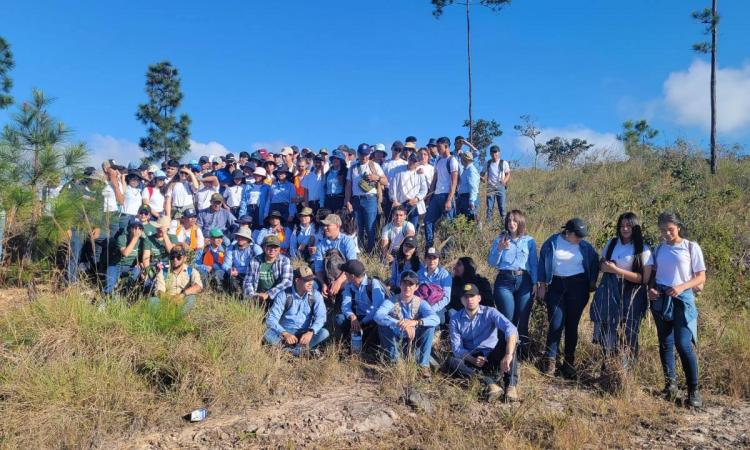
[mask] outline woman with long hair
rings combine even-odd
[[[660,357],[666,382],[664,393],[669,400],[677,398],[678,390],[676,380],[674,350],[675,346],[680,357],[688,388],[687,405],[694,407],[702,407],[702,401],[699,393],[698,362],[693,346],[697,339],[697,320],[698,312],[695,300],[695,292],[702,290],[706,277],[706,269],[702,250],[696,242],[685,239],[684,234],[685,227],[679,216],[673,212],[664,212],[657,218],[662,241],[654,250],[654,275],[648,294],[657,331]]]
[[[413,236],[409,236],[403,240],[397,252],[391,265],[391,277],[389,282],[392,292],[397,293],[400,289],[401,274],[405,271],[411,271],[418,273],[424,267],[418,255],[417,248],[417,239]]]
[[[340,150],[335,150],[330,158],[331,166],[325,176],[324,182],[325,186],[324,207],[332,211],[340,211],[344,206],[344,191],[346,183],[347,170],[345,157]]]

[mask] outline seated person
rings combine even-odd
[[[267,330],[264,336],[264,341],[271,345],[280,344],[297,356],[305,349],[313,349],[328,338],[329,334],[325,326],[327,312],[321,293],[313,289],[314,283],[314,276],[312,270],[306,265],[294,271],[294,286],[276,292],[273,298],[273,304],[270,308],[266,322]]]
[[[518,335],[516,327],[494,307],[480,305],[481,297],[479,290],[475,284],[465,284],[461,300],[464,308],[455,313],[449,322],[449,334],[452,354],[446,362],[445,368],[449,373],[460,377],[469,378],[475,376],[482,376],[482,381],[486,386],[490,399],[499,396],[501,391],[496,381],[498,375],[502,373],[505,390],[505,400],[510,401],[517,401],[518,364],[515,352]]]
[[[279,242],[280,246],[281,252],[288,255],[289,253],[291,237],[292,233],[290,229],[286,227],[284,221],[285,219],[279,211],[273,210],[266,218],[264,223],[265,227],[258,231],[257,236],[257,241],[262,243],[266,236],[275,236]]]
[[[263,254],[251,259],[248,263],[248,270],[243,286],[243,293],[246,300],[255,297],[268,307],[268,300],[276,297],[278,293],[292,287],[293,275],[291,260],[280,252],[280,243],[276,236],[270,235],[265,237],[262,243]]]
[[[175,230],[175,234],[179,242],[187,244],[190,250],[198,250],[203,248],[205,244],[204,236],[201,229],[197,224],[197,215],[194,209],[188,209],[181,213],[180,221]]]
[[[157,297],[151,299],[154,304],[160,301],[170,301],[183,304],[182,313],[186,313],[193,307],[195,300],[195,295],[203,291],[203,286],[199,272],[190,267],[187,261],[187,247],[183,243],[178,243],[173,247],[169,253],[170,264],[163,269],[157,272],[155,282],[155,293]]]
[[[106,273],[105,294],[112,294],[116,287],[119,280],[122,275],[127,275],[129,279],[127,284],[131,286],[137,281],[143,268],[149,266],[151,245],[145,234],[142,222],[136,218],[132,218],[128,224],[127,228],[119,231],[115,240],[115,247],[110,258],[110,264],[107,268]]]
[[[252,232],[249,227],[243,226],[234,235],[235,242],[228,247],[225,253],[222,265],[222,269],[225,273],[225,282],[227,290],[232,294],[236,294],[240,293],[247,274],[249,264],[255,257],[258,253],[258,247],[253,241],[252,236]]]
[[[313,210],[308,207],[304,207],[299,211],[297,215],[299,222],[292,233],[290,239],[290,257],[302,259],[307,262],[311,262],[316,249],[316,242],[320,237],[318,233],[316,225],[312,222],[313,216]]]
[[[428,378],[431,376],[429,362],[434,332],[440,321],[438,317],[428,303],[415,295],[419,281],[417,274],[412,271],[406,271],[401,274],[400,287],[400,293],[384,301],[375,313],[375,322],[377,323],[381,346],[391,361],[397,361],[402,353],[413,346],[416,350],[416,359],[423,375]]]
[[[417,248],[417,241],[415,236],[409,236],[404,239],[391,264],[391,276],[389,280],[389,285],[392,292],[397,293],[400,288],[400,276],[404,271],[409,270],[418,273],[422,270],[423,266],[418,255]]]
[[[381,235],[380,247],[383,258],[390,262],[400,247],[405,238],[409,236],[415,236],[415,228],[413,224],[407,220],[407,209],[403,206],[398,206],[392,210],[393,220],[383,228]]]
[[[418,273],[420,284],[434,284],[439,286],[443,291],[443,297],[431,306],[440,319],[440,324],[446,323],[445,310],[450,301],[452,281],[451,274],[444,268],[439,266],[440,258],[438,251],[433,247],[431,247],[426,250],[425,256],[424,267]]]
[[[160,263],[166,266],[169,262],[169,253],[174,244],[178,244],[177,237],[173,234],[168,234],[170,223],[169,217],[163,216],[157,220],[144,224],[144,231],[151,245],[150,254],[150,261],[152,265]]]
[[[224,197],[218,192],[211,195],[210,200],[210,206],[198,213],[197,224],[200,228],[203,236],[207,236],[212,229],[218,229],[223,232],[226,236],[229,236],[234,226],[236,219],[230,210],[224,207]]]
[[[206,281],[206,284],[212,283],[215,286],[221,286],[225,277],[225,272],[222,267],[225,257],[226,250],[224,244],[224,233],[220,230],[215,228],[210,230],[209,235],[208,243],[201,252],[198,253],[196,260],[196,267]]]
[[[351,260],[344,264],[341,269],[346,274],[348,280],[344,285],[341,306],[341,313],[336,316],[336,323],[341,328],[343,335],[347,337],[354,333],[362,333],[362,348],[376,346],[378,342],[377,326],[374,320],[375,313],[385,299],[385,289],[381,281],[366,274],[366,270],[362,262],[358,260]]]
[[[356,238],[345,235],[341,232],[342,220],[337,214],[328,214],[321,222],[323,229],[323,237],[318,243],[313,259],[313,268],[321,286],[324,297],[335,298],[340,292],[346,280],[346,274],[329,264],[334,257],[343,264],[343,263],[357,258]]]

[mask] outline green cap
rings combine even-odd
[[[216,228],[212,228],[210,231],[209,236],[213,238],[224,237],[224,235],[220,230]]]

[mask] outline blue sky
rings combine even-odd
[[[432,18],[430,0],[342,1],[260,1],[178,2],[26,1],[5,1],[2,35],[10,42],[16,59],[14,97],[26,99],[34,86],[59,99],[52,112],[76,131],[76,139],[88,142],[97,157],[133,158],[144,127],[133,117],[138,104],[145,101],[144,82],[148,64],[167,59],[180,69],[185,97],[182,110],[191,116],[195,154],[295,144],[315,148],[392,141],[413,133],[422,143],[432,136],[464,134],[460,126],[466,116],[465,18],[461,7],[449,7],[441,19]],[[702,38],[700,28],[688,14],[709,4],[708,0],[590,1],[517,0],[498,15],[476,7],[472,19],[475,118],[495,118],[506,132],[498,141],[507,159],[525,159],[525,144],[511,128],[525,112],[536,116],[546,136],[584,137],[601,147],[614,148],[614,137],[626,118],[646,118],[662,132],[659,143],[682,137],[705,147],[707,140],[708,108],[707,59],[691,52],[691,44]],[[750,32],[746,26],[750,1],[726,0],[720,4],[719,67],[719,141],[725,144],[750,142]],[[9,112],[0,112],[0,124],[8,122]]]

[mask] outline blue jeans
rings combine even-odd
[[[415,358],[418,364],[423,367],[429,367],[429,363],[435,327],[417,327],[414,342],[409,341],[406,336],[402,337],[394,332],[390,327],[379,326],[378,329],[381,345],[391,362],[396,362],[402,354],[411,351],[412,343],[416,350]]]
[[[664,374],[667,379],[672,380],[676,379],[674,350],[676,346],[683,367],[688,387],[692,389],[698,387],[698,363],[693,344],[693,336],[685,319],[683,302],[674,297],[674,312],[672,321],[663,321],[658,314],[653,314],[659,342],[659,352]],[[680,297],[694,295],[690,289],[682,293]]]
[[[624,281],[620,280],[622,303],[621,317],[619,323],[613,324],[599,324],[600,330],[599,342],[606,354],[613,354],[622,353],[622,361],[626,367],[636,360],[638,352],[638,342],[639,330],[647,308],[646,286],[637,286],[627,283],[623,286]]]
[[[501,366],[501,362],[506,352],[506,345],[505,336],[499,332],[499,339],[495,348],[490,351],[475,351],[470,353],[472,357],[481,356],[487,357],[487,363],[481,368],[475,366],[467,362],[463,359],[451,356],[446,360],[445,367],[449,374],[464,378],[470,378],[476,376],[480,376],[482,381],[485,385],[494,384],[500,374]],[[511,364],[510,373],[502,373],[503,383],[506,386],[516,386],[518,383],[518,359],[515,354]]]
[[[476,211],[474,207],[474,203],[471,201],[469,193],[461,193],[463,194],[458,194],[456,206],[457,214],[466,216],[468,220],[475,220],[476,216]]]
[[[568,277],[553,277],[553,281],[549,286],[546,295],[547,312],[549,325],[546,343],[547,349],[546,357],[556,358],[564,329],[565,332],[565,348],[564,356],[570,363],[574,361],[578,337],[578,327],[581,317],[589,298],[589,283],[585,274],[580,274]]]
[[[128,284],[132,285],[136,283],[140,274],[140,268],[136,266],[131,267],[117,264],[107,267],[106,274],[106,283],[104,293],[107,294],[112,294],[116,287],[121,275],[125,274],[128,275]]]
[[[376,240],[376,229],[378,209],[377,199],[377,195],[366,195],[353,197],[353,205],[358,226],[358,234],[360,246],[364,248],[366,252],[370,253],[374,248]],[[365,235],[368,237],[365,243]]]
[[[69,284],[73,284],[78,281],[78,277],[80,258],[84,243],[84,233],[80,230],[76,229],[72,229],[68,252],[66,276],[66,282]]]
[[[486,198],[486,204],[487,208],[486,215],[486,220],[491,222],[493,215],[495,202],[496,203],[502,220],[504,220],[506,214],[505,203],[506,188],[502,185],[495,187],[488,185],[487,189],[488,191]]]
[[[319,345],[329,337],[329,331],[324,327],[314,334],[308,346],[311,349]],[[268,328],[263,338],[268,345],[276,345],[282,343],[281,334],[274,330]],[[284,348],[292,352],[295,356],[299,356],[303,349],[301,345],[297,344],[294,346],[288,346],[284,344]],[[293,334],[299,338],[306,330],[298,330],[286,329],[288,333]]]
[[[434,194],[431,199],[424,218],[425,238],[427,248],[433,246],[434,242],[434,232],[436,224],[443,218],[454,218],[454,210],[453,206],[449,211],[445,212],[445,204],[449,194],[445,193],[446,194]]]
[[[496,308],[518,328],[520,354],[526,355],[530,343],[529,336],[529,321],[533,303],[531,298],[532,286],[531,278],[528,272],[524,271],[523,275],[514,275],[508,272],[499,272],[495,280],[494,285],[493,294]]]

